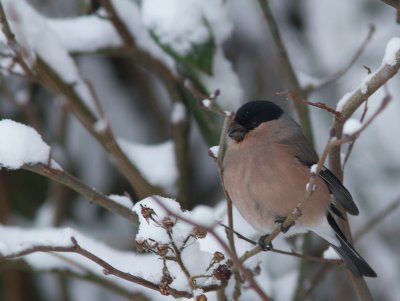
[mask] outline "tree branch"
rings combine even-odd
[[[94,203],[105,208],[110,211],[119,215],[129,220],[132,224],[137,224],[137,218],[134,212],[128,208],[121,205],[112,200],[106,196],[94,190],[73,176],[66,172],[58,169],[54,169],[48,166],[41,163],[30,165],[24,165],[23,169],[36,173],[55,181],[68,187],[75,191],[87,199],[90,203]]]

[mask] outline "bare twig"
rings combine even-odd
[[[344,75],[355,63],[364,51],[367,45],[371,39],[375,30],[375,26],[371,24],[368,33],[366,37],[358,49],[349,62],[345,67],[338,71],[330,77],[328,78],[323,82],[315,86],[311,85],[311,86],[307,88],[313,91],[320,89],[330,84],[338,79]]]
[[[133,211],[128,208],[121,205],[110,199],[104,195],[94,190],[79,180],[68,173],[59,169],[55,169],[41,163],[31,165],[24,165],[22,168],[41,175],[64,185],[68,187],[77,192],[89,201],[105,208],[112,212],[117,214],[129,220],[132,224],[137,224],[137,218]]]
[[[303,99],[297,95],[296,94],[286,91],[284,92],[276,92],[275,95],[279,96],[286,95],[289,99],[293,101],[304,105],[308,105],[316,107],[326,111],[334,115],[335,115],[336,118],[340,119],[341,117],[341,113],[330,107],[324,103],[322,102],[313,102],[307,101]]]
[[[396,209],[400,207],[400,197],[398,197],[393,201],[386,207],[378,213],[359,229],[355,232],[354,236],[354,240],[356,241],[360,239],[375,227],[389,215],[394,212],[395,212]]]
[[[0,260],[5,260],[12,259],[20,257],[25,256],[32,253],[41,252],[76,253],[81,255],[85,257],[103,268],[103,273],[106,275],[113,275],[117,277],[125,280],[154,290],[159,291],[159,284],[152,282],[142,278],[120,270],[116,268],[88,250],[80,246],[76,239],[73,237],[71,237],[72,246],[55,246],[39,245],[30,247],[21,251],[6,255],[0,255]],[[179,297],[191,298],[192,294],[185,291],[181,291],[170,288],[169,292],[171,296],[178,298]],[[212,286],[201,287],[205,292],[214,290],[219,286],[211,285]]]
[[[289,91],[294,93],[302,98],[306,98],[306,93],[301,87],[298,80],[284,44],[281,37],[278,26],[270,8],[269,4],[269,0],[259,0],[258,2],[262,9],[265,18],[267,22],[275,43],[279,52],[280,57],[283,68],[282,67]],[[308,111],[308,107],[295,103],[295,107],[299,117],[300,123],[303,129],[306,136],[313,145],[313,139],[311,123]]]

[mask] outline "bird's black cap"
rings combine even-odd
[[[238,124],[242,126],[248,131],[249,131],[259,126],[261,123],[279,119],[284,112],[279,106],[269,101],[265,101],[259,100],[257,101],[251,101],[246,103],[238,109],[235,115],[234,121]]]

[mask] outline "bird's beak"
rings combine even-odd
[[[229,127],[227,131],[229,137],[237,142],[239,142],[244,139],[245,135],[246,135],[247,131],[244,127],[238,124],[234,121],[233,121]]]

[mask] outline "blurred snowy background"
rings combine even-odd
[[[225,110],[234,110],[243,102],[253,99],[267,99],[278,101],[296,116],[292,103],[273,94],[287,90],[285,75],[276,45],[257,1],[228,0],[224,1],[176,0],[113,0],[114,6],[134,37],[141,54],[131,50],[106,19],[102,3],[110,1],[68,0],[27,0],[33,10],[22,1],[1,0],[1,5],[19,26],[12,28],[25,49],[32,49],[31,58],[43,57],[64,81],[82,84],[79,93],[93,111],[100,115],[82,78],[90,81],[108,121],[121,147],[149,183],[161,189],[165,195],[178,198],[183,208],[191,209],[200,204],[216,207],[215,214],[222,217],[226,210],[215,164],[208,154],[208,147],[217,144],[222,120],[211,113],[206,113],[195,102],[196,94],[206,95],[219,88],[221,93],[217,103]],[[380,67],[387,43],[392,38],[400,35],[394,8],[379,0],[289,0],[285,1],[271,0],[270,5],[301,86],[317,85],[348,65],[368,35],[372,24],[376,29],[352,67],[338,79],[309,94],[307,100],[324,102],[334,108],[343,95],[359,87],[369,68],[373,71]],[[115,161],[73,115],[64,96],[48,91],[41,82],[28,80],[10,58],[5,36],[1,35],[0,117],[14,120],[32,126],[51,147],[54,159],[66,170],[88,185],[108,195],[123,195],[126,191],[135,202],[142,199],[115,165]],[[102,243],[121,252],[120,265],[130,266],[132,258],[125,254],[134,253],[136,227],[123,218],[87,201],[67,188],[25,170],[0,169],[0,224],[22,227],[16,232],[1,230],[0,235],[23,237],[24,229],[39,229],[51,227],[71,227],[93,240],[89,244]],[[389,106],[358,139],[344,172],[345,182],[360,208],[360,216],[349,218],[354,234],[400,196],[400,102],[400,87],[398,74],[386,84],[394,99]],[[0,261],[0,301],[37,300],[162,300],[171,298],[122,280],[113,279],[113,285],[102,284],[101,268],[97,268],[97,279],[78,272],[59,258],[32,256],[25,261]],[[397,300],[400,293],[400,242],[398,238],[400,211],[394,209],[379,223],[356,242],[356,248],[378,273],[379,278],[366,280],[376,300]],[[260,284],[274,300],[292,300],[297,284],[299,259],[277,254],[260,254],[253,262],[261,262]],[[316,278],[320,265],[308,264],[302,298],[310,300],[356,300],[354,291],[342,269],[336,267]],[[310,115],[316,148],[320,153],[328,138],[333,116],[325,111],[310,107]],[[369,99],[369,117],[385,95],[381,89]],[[255,234],[237,217],[236,230],[255,238]],[[163,67],[148,68],[144,53],[150,53]],[[191,78],[197,88],[192,97],[183,83],[186,78]],[[166,70],[180,80],[171,85],[160,70]],[[323,251],[319,243],[313,241],[311,253],[319,256]],[[254,293],[244,291],[240,300],[256,300]],[[97,244],[94,249],[107,257],[108,247]],[[139,270],[145,275],[157,267],[143,265]],[[275,245],[290,249],[287,241],[279,239]],[[290,241],[300,250],[302,237]],[[104,118],[100,118],[94,130],[101,131]],[[240,243],[239,253],[251,247]],[[1,145],[16,137],[2,137]],[[27,238],[40,232],[25,232]],[[216,300],[215,294],[208,294],[209,300]],[[361,117],[362,108],[354,116]]]

